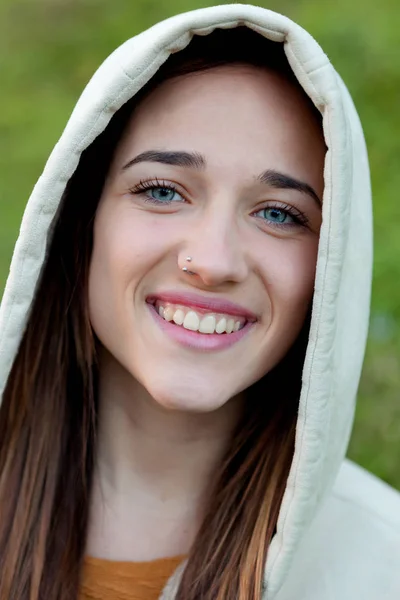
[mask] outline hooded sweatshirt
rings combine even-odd
[[[372,267],[372,223],[371,194],[367,153],[361,126],[353,103],[343,82],[316,41],[303,29],[282,15],[250,5],[233,4],[203,9],[179,15],[158,24],[123,44],[102,65],[86,87],[27,204],[0,311],[0,395],[4,389],[21,340],[44,263],[58,207],[67,183],[77,167],[81,154],[106,127],[113,114],[151,79],[170,54],[186,47],[194,35],[207,35],[217,28],[248,27],[264,37],[283,46],[289,64],[301,86],[322,115],[323,129],[327,150],[324,171],[323,220],[321,228],[309,340],[305,358],[296,432],[295,450],[274,536],[270,546],[265,567],[263,600],[396,600],[400,598],[400,494],[345,458],[353,421],[355,402],[367,337]],[[161,599],[173,600],[184,568],[183,562],[168,582]]]

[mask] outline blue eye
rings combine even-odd
[[[161,205],[168,205],[174,202],[185,202],[184,198],[178,192],[173,184],[157,180],[153,180],[151,181],[140,181],[138,185],[128,191],[133,194],[145,196],[145,202]]]
[[[276,207],[268,207],[258,211],[257,214],[261,214],[262,218],[263,218],[274,223],[281,224],[290,224],[295,222],[295,218],[291,215],[290,215],[288,211],[284,209]]]
[[[177,196],[181,199],[180,195],[176,191],[175,189],[166,187],[154,187],[149,189],[147,193],[148,196],[158,202],[165,203],[169,203],[175,200],[178,200]]]
[[[269,206],[259,210],[255,214],[267,223],[277,227],[285,228],[307,226],[308,222],[308,217],[296,208],[290,205],[279,206],[278,204],[274,206]]]

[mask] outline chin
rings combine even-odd
[[[215,411],[228,402],[231,396],[227,396],[226,393],[217,393],[216,388],[209,385],[199,385],[198,381],[190,383],[182,381],[169,384],[165,382],[159,382],[159,386],[152,385],[147,387],[147,391],[156,403],[161,407],[167,410],[198,413],[205,413]]]

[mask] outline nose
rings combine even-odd
[[[221,209],[217,214],[205,216],[201,221],[196,223],[193,227],[189,227],[185,242],[185,256],[190,255],[193,260],[189,263],[185,263],[189,270],[194,272],[206,287],[215,287],[230,282],[239,283],[246,279],[248,272],[248,264],[238,226],[233,217],[221,214]]]

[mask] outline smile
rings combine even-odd
[[[192,297],[192,303],[186,295],[178,297],[174,293],[174,298],[164,297],[150,297],[146,299],[152,316],[158,326],[172,341],[188,348],[203,351],[214,351],[226,349],[240,341],[253,327],[257,320],[253,314],[242,310],[238,306],[225,302],[216,302]]]
[[[243,317],[232,317],[231,315],[214,313],[209,312],[203,313],[199,309],[195,310],[192,308],[156,301],[155,307],[161,317],[166,321],[171,322],[188,330],[195,331],[204,334],[230,334],[235,331],[238,331],[244,327],[247,320]]]

